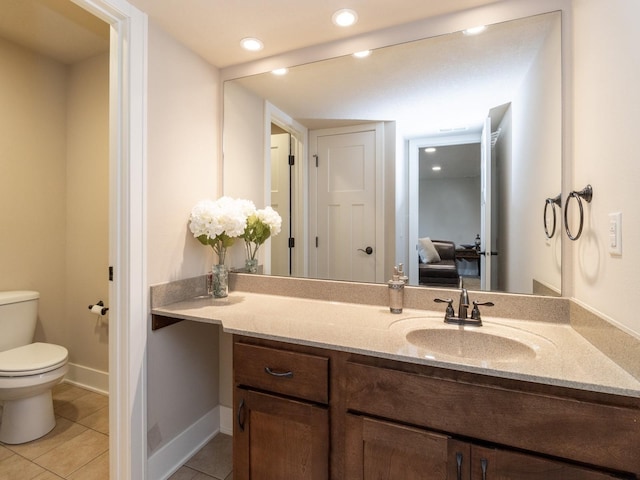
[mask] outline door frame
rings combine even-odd
[[[308,142],[308,132],[307,128],[269,102],[265,100],[264,140],[264,205],[271,205],[271,123],[275,124],[290,134],[292,141],[292,150],[296,158],[297,164],[292,173],[292,184],[293,192],[291,202],[291,215],[293,219],[292,235],[296,240],[296,245],[293,252],[293,264],[292,277],[308,277],[308,257],[307,253],[308,237],[308,222],[304,221],[307,217],[309,197],[307,163],[303,160],[307,158]],[[264,260],[264,267],[265,273],[270,273],[271,263],[271,243],[268,239],[265,245],[266,252]],[[295,219],[302,219],[300,222]]]
[[[147,461],[146,430],[146,344],[149,312],[148,307],[148,288],[146,278],[146,114],[147,16],[124,0],[70,0],[110,25],[110,99],[109,142],[110,148],[109,211],[109,263],[113,268],[113,277],[109,291],[110,313],[109,344],[109,437],[110,479],[146,479]]]
[[[408,211],[408,249],[407,258],[408,262],[406,270],[410,285],[419,285],[418,243],[419,231],[419,149],[430,147],[438,147],[454,145],[459,145],[480,142],[480,133],[476,134],[468,134],[445,137],[420,137],[409,139],[408,158],[408,190],[409,194]]]

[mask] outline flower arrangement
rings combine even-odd
[[[267,206],[265,209],[255,210],[247,217],[246,224],[242,237],[245,241],[246,252],[248,260],[255,260],[259,247],[271,236],[277,235],[281,229],[282,220],[279,214],[271,207]]]
[[[235,239],[244,235],[248,217],[256,210],[254,204],[247,200],[238,200],[223,196],[215,201],[205,200],[198,202],[191,211],[189,222],[189,229],[201,244],[211,246],[218,257],[219,264],[224,264],[227,250],[234,243]]]

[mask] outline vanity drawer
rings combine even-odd
[[[325,357],[285,350],[254,345],[235,341],[233,349],[234,378],[236,386],[244,386],[281,394],[323,404],[328,404],[328,379],[329,359]]]

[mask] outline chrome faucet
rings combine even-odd
[[[465,319],[467,318],[467,310],[469,306],[469,300],[468,293],[466,288],[462,288],[460,294],[459,302],[458,307],[458,318]]]
[[[453,306],[453,300],[449,298],[445,299],[436,298],[434,301],[437,303],[448,303],[445,313],[444,322],[449,324],[462,325],[482,326],[481,315],[478,306],[494,306],[494,302],[481,302],[473,301],[473,307],[470,318],[467,317],[467,311],[469,306],[469,296],[466,288],[462,288],[460,294],[458,310],[458,315],[456,318]]]

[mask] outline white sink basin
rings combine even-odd
[[[557,349],[554,343],[544,336],[529,330],[527,325],[516,321],[509,323],[505,321],[485,320],[482,326],[457,326],[444,323],[440,314],[400,319],[390,325],[390,329],[405,346],[400,351],[412,355],[436,360],[453,361],[461,361],[476,365],[504,364],[508,362],[512,364],[538,362],[554,358],[557,354]]]
[[[432,352],[456,357],[490,361],[505,361],[532,360],[536,358],[536,350],[527,344],[515,339],[471,329],[466,327],[451,329],[427,328],[412,330],[406,334],[406,338],[409,343]]]

